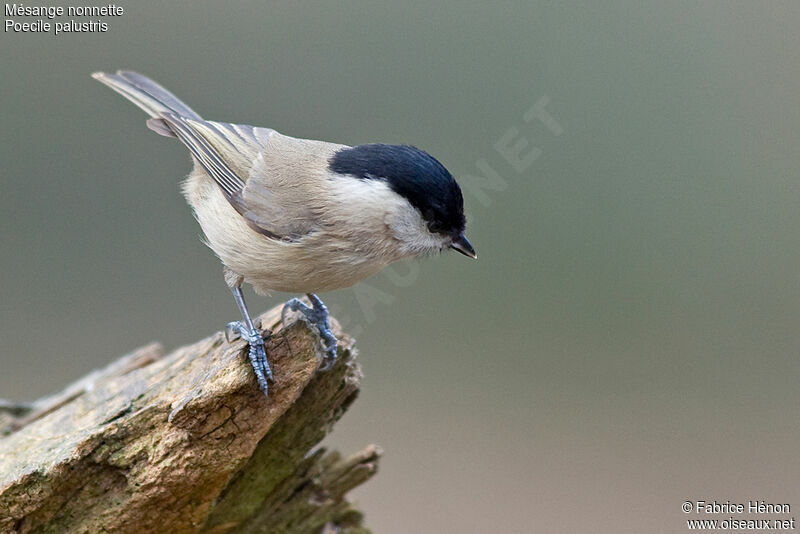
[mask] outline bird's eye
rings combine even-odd
[[[438,221],[436,217],[433,209],[430,208],[425,210],[423,214],[423,218],[427,221],[427,227],[430,232],[435,233],[439,233],[444,229],[442,223]]]
[[[429,222],[427,226],[430,232],[435,233],[441,233],[443,230],[443,226],[439,223],[432,221],[433,222]]]

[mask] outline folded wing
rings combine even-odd
[[[150,79],[131,71],[120,71],[115,74],[95,73],[94,77],[124,96],[150,115],[147,125],[159,134],[178,138],[189,150],[195,160],[221,189],[225,197],[254,230],[270,238],[289,242],[296,241],[311,233],[320,226],[324,210],[313,193],[319,190],[326,175],[328,158],[343,146],[285,136],[271,129],[202,120],[200,116],[169,91]]]

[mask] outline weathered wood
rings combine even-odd
[[[247,361],[244,341],[226,342],[221,332],[165,356],[158,345],[149,345],[76,382],[60,393],[35,402],[25,414],[6,415],[7,436],[0,438],[0,533],[237,533],[322,532],[363,533],[362,516],[345,498],[346,493],[375,474],[380,451],[374,444],[344,460],[338,453],[314,448],[357,396],[361,374],[350,339],[334,324],[339,343],[339,359],[331,371],[318,373],[318,339],[302,321],[281,328],[278,307],[261,317],[262,323],[275,329],[267,348],[275,377],[268,401],[259,390]]]

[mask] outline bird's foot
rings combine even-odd
[[[225,331],[225,337],[229,342],[240,337],[248,342],[249,346],[249,359],[257,379],[260,388],[266,396],[268,393],[268,381],[273,382],[273,377],[271,369],[268,363],[264,339],[258,329],[250,329],[240,321],[235,321],[227,324]]]
[[[287,325],[286,316],[287,310],[295,311],[299,311],[305,319],[308,324],[316,328],[319,333],[321,340],[322,349],[325,354],[324,361],[318,370],[326,371],[332,368],[337,358],[337,340],[330,328],[329,316],[327,308],[321,300],[315,294],[307,294],[312,306],[308,306],[298,298],[293,298],[286,302],[282,311],[282,322]]]

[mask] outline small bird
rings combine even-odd
[[[286,303],[283,310],[298,311],[318,330],[326,357],[322,369],[330,368],[335,360],[337,341],[330,328],[327,309],[315,293],[349,287],[400,259],[429,255],[450,248],[474,259],[477,253],[464,235],[465,222],[462,193],[456,181],[442,164],[426,152],[410,145],[368,144],[353,146],[290,137],[267,128],[205,120],[178,98],[151,79],[129,70],[110,74],[98,72],[91,75],[149,114],[147,126],[160,135],[179,139],[190,152],[195,166],[183,184],[184,194],[204,232],[206,243],[222,262],[225,278],[243,318],[226,326],[227,337],[240,336],[249,343],[249,358],[259,385],[266,396],[272,376],[261,331],[255,326],[240,290],[245,281],[261,296],[273,291],[306,293],[311,307],[295,297]]]

